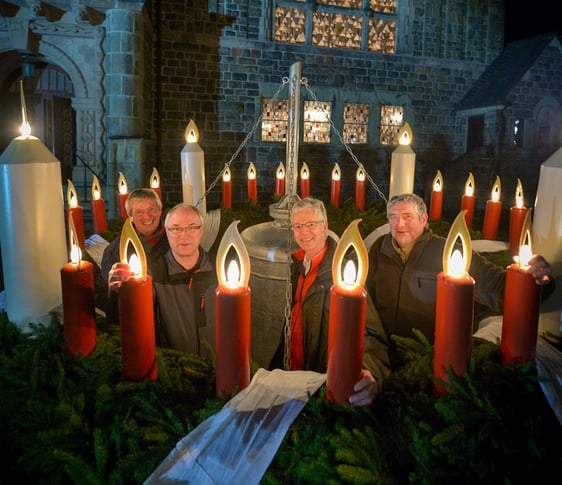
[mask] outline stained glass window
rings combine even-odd
[[[369,110],[369,105],[367,104],[344,103],[343,122],[343,137],[345,142],[351,144],[361,144],[368,143],[368,132]]]
[[[304,101],[303,112],[303,140],[307,143],[330,143],[330,129],[331,103],[327,102]]]
[[[379,140],[381,145],[397,145],[398,143],[397,137],[399,131],[403,124],[404,111],[402,106],[388,105],[381,105],[380,130],[380,136]]]
[[[286,142],[287,133],[288,131],[288,100],[275,100],[264,98],[262,100],[262,133],[261,137],[262,141],[279,142]]]

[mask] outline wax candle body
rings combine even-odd
[[[222,183],[222,207],[225,208],[231,208],[232,206],[232,184],[231,180],[223,180]]]
[[[441,272],[437,279],[436,306],[435,333],[434,361],[433,374],[436,380],[435,387],[438,394],[447,393],[437,380],[448,382],[448,369],[450,366],[457,377],[465,374],[468,368],[471,353],[474,312],[474,299],[475,283],[473,278],[469,276],[456,278]]]
[[[328,347],[327,378],[327,395],[328,399],[342,405],[346,404],[350,395],[354,392],[353,388],[359,379],[362,370],[363,350],[366,310],[366,292],[364,288],[359,286],[350,287],[333,285],[330,291],[330,301]]]
[[[483,225],[482,234],[483,239],[490,240],[496,240],[500,222],[502,203],[499,201],[488,200],[486,206]]]
[[[310,196],[310,179],[308,178],[301,178],[300,181],[300,190],[301,194],[300,195],[303,199]]]
[[[534,360],[537,340],[539,316],[540,312],[541,288],[529,272],[517,264],[512,264],[507,268],[506,277],[501,344],[502,363],[522,363]]]
[[[356,206],[359,210],[363,211],[365,207],[365,181],[363,180],[356,180],[355,192]]]
[[[122,283],[118,294],[123,370],[125,377],[132,380],[157,380],[155,333],[152,284],[152,278],[148,275],[144,278],[132,278]]]
[[[65,348],[69,356],[81,355],[88,356],[96,346],[96,327],[94,293],[94,274],[93,265],[87,261],[81,261],[77,264],[68,263],[61,268],[62,295]]]
[[[77,205],[76,207],[67,207],[67,221],[68,217],[72,217],[74,225],[76,232],[76,237],[81,250],[83,252],[86,250],[85,245],[85,234],[84,223],[83,210],[81,206]]]
[[[340,204],[340,180],[338,180],[332,179],[331,183],[330,200],[331,205],[337,208],[339,208]]]
[[[509,246],[510,252],[512,256],[518,254],[521,231],[527,210],[527,207],[520,207],[514,206],[510,208],[509,240]]]
[[[440,220],[442,214],[443,194],[443,190],[432,190],[431,194],[430,205],[429,220],[433,221]]]
[[[471,195],[463,194],[461,202],[461,211],[466,210],[465,217],[466,224],[468,228],[472,228],[473,219],[475,204],[475,196]]]
[[[285,179],[283,178],[276,177],[275,188],[275,194],[278,196],[283,196],[285,193]]]
[[[120,216],[123,220],[127,219],[128,217],[126,209],[126,201],[128,197],[128,193],[120,193],[119,192],[118,197]]]
[[[250,381],[250,341],[251,293],[248,287],[230,288],[225,285],[219,285],[216,291],[216,394],[218,398],[222,395],[230,396],[234,392],[239,392],[248,386]]]
[[[161,201],[162,201],[162,196],[161,187],[159,186],[157,187],[151,187],[154,192],[158,195]]]
[[[248,178],[247,186],[248,188],[248,198],[251,204],[255,206],[257,203],[257,182],[255,178]]]
[[[107,223],[107,218],[105,206],[105,200],[101,199],[91,199],[92,222],[93,226],[93,232],[97,234],[108,230]]]

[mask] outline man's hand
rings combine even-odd
[[[372,404],[379,392],[379,387],[374,377],[369,370],[363,369],[361,372],[361,376],[358,382],[354,386],[354,393],[349,398],[349,403],[353,406],[366,406]]]
[[[552,273],[551,268],[548,262],[543,257],[539,255],[534,255],[529,261],[529,271],[536,280],[537,284],[541,285],[545,285],[550,282]]]
[[[108,281],[109,289],[112,291],[118,292],[119,289],[122,283],[130,278],[135,274],[127,263],[117,262],[112,267],[108,275]]]

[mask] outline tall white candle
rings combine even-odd
[[[399,195],[405,193],[413,193],[414,186],[415,166],[415,161],[416,155],[410,146],[412,139],[411,129],[407,121],[400,131],[398,135],[399,146],[392,152],[391,159],[390,184],[389,189],[389,200],[395,195]]]
[[[181,152],[181,167],[183,198],[183,202],[197,206],[202,215],[206,216],[206,199],[199,200],[205,193],[205,162],[204,153],[198,144],[199,133],[193,120],[190,120],[185,133],[186,143]]]

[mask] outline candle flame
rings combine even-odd
[[[339,166],[336,162],[332,171],[332,180],[336,181],[340,180],[341,171]]]
[[[70,260],[74,265],[78,265],[81,259],[81,250],[79,246],[73,243],[71,248],[70,255]]]
[[[94,175],[93,178],[91,190],[93,200],[97,200],[101,198],[101,188],[100,183],[96,175]]]
[[[344,284],[351,285],[353,285],[355,282],[357,274],[356,268],[354,263],[352,260],[348,260],[346,264],[345,265],[343,273],[343,280]]]
[[[155,189],[160,187],[160,178],[158,170],[154,167],[153,168],[150,178],[150,184],[151,188]]]
[[[443,181],[443,177],[440,171],[438,170],[437,169],[436,175],[433,180],[433,190],[437,192],[442,191]]]
[[[147,269],[147,262],[146,255],[139,237],[133,227],[131,218],[127,218],[124,223],[121,232],[119,249],[120,259],[121,262],[129,264],[136,277],[145,278]],[[129,243],[133,248],[135,252],[129,259],[128,257]]]
[[[229,182],[231,179],[231,171],[229,167],[225,165],[225,168],[223,172],[222,178],[223,182]]]
[[[247,171],[247,175],[249,179],[255,179],[256,177],[256,169],[254,164],[252,163],[254,162],[250,162],[249,167]]]
[[[235,219],[226,230],[223,236],[217,251],[217,258],[216,262],[217,274],[219,285],[226,285],[232,287],[247,287],[249,282],[250,272],[250,260],[248,252],[244,243],[238,231],[237,226],[240,221]],[[225,272],[226,257],[231,247],[233,248],[237,255],[240,266],[238,279],[234,280],[233,275],[230,273],[232,264],[229,263],[228,276]],[[239,270],[237,264],[235,269]]]
[[[77,192],[75,188],[75,187],[70,179],[67,179],[68,184],[67,193],[67,200],[69,208],[73,208],[77,207],[78,203]]]
[[[118,185],[119,193],[122,194],[127,194],[128,190],[127,183],[125,178],[122,172],[119,172],[118,179]]]
[[[75,265],[79,265],[81,259],[82,253],[80,248],[77,234],[72,215],[70,213],[68,216],[68,233],[70,252],[70,261]]]
[[[400,145],[410,145],[412,140],[412,131],[410,126],[408,122],[405,122],[398,134],[398,141]]]
[[[31,133],[31,127],[28,121],[26,105],[23,87],[23,80],[20,80],[20,94],[22,114],[22,123],[20,129],[21,136],[24,138],[30,137]]]
[[[520,179],[518,177],[517,182],[517,184],[515,194],[515,199],[516,207],[518,208],[522,208],[523,206],[524,195],[523,192],[523,187]]]
[[[197,143],[198,141],[199,136],[199,132],[196,125],[192,119],[190,119],[185,131],[185,138],[187,143]]]
[[[356,180],[361,182],[365,181],[366,177],[364,169],[361,167],[359,167],[356,172]]]
[[[332,266],[332,276],[335,285],[350,284],[357,286],[364,286],[367,277],[368,267],[368,255],[366,247],[358,229],[361,219],[356,219],[349,224],[339,240],[335,250]],[[348,279],[350,275],[349,273],[348,264],[346,264],[347,276],[342,274],[341,268],[346,254],[351,245],[354,248],[358,264],[357,271],[350,283]],[[355,273],[355,266],[353,263],[353,270]]]
[[[533,240],[531,216],[531,211],[532,210],[528,209],[525,215],[524,221],[522,225],[521,234],[519,242],[519,250],[518,255],[514,256],[514,260],[518,263],[520,267],[528,267],[529,260],[533,257],[533,248],[534,244]]]
[[[471,263],[472,251],[470,236],[468,228],[466,224],[465,217],[466,210],[462,210],[456,217],[449,231],[445,244],[443,254],[443,272],[448,275],[455,277],[462,277],[467,275]],[[455,246],[458,238],[462,245],[462,254]],[[453,255],[453,250],[459,254]],[[453,263],[453,256],[455,260]],[[458,260],[460,257],[460,264]]]
[[[231,260],[228,266],[227,272],[226,275],[227,284],[231,286],[237,286],[239,282],[240,276],[240,271],[237,263],[235,260]]]
[[[309,168],[305,161],[303,163],[301,168],[300,175],[301,179],[308,179],[309,177]]]
[[[475,187],[475,181],[472,172],[469,172],[469,175],[466,181],[465,186],[465,195],[469,196],[473,196],[474,195]]]
[[[279,179],[284,179],[285,175],[284,174],[284,166],[282,162],[280,162],[277,169],[276,174],[276,178]]]
[[[496,176],[496,179],[491,192],[491,199],[493,202],[497,202],[500,200],[501,194],[501,182],[499,176]]]

